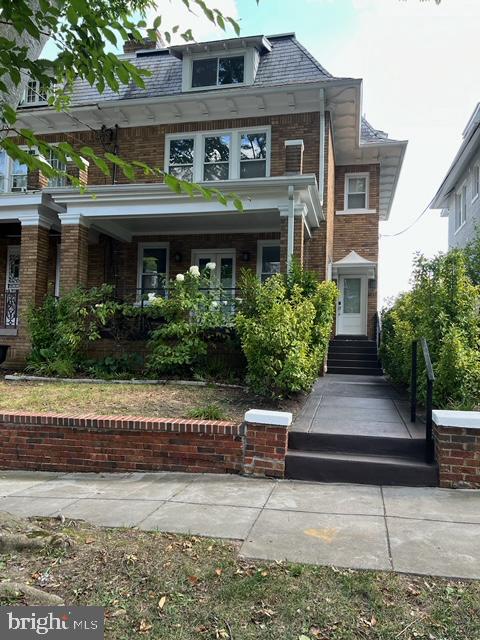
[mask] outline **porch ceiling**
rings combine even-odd
[[[135,236],[141,236],[203,234],[279,232],[280,228],[280,216],[278,210],[266,210],[264,211],[226,212],[221,214],[217,213],[182,214],[142,217],[122,218],[92,218],[90,222],[93,229],[122,240],[127,240]]]

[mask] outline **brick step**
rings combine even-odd
[[[327,372],[333,374],[360,375],[369,375],[380,376],[384,374],[381,368],[377,367],[351,366],[337,366],[339,365],[331,366],[327,366]]]
[[[332,452],[315,452],[294,450],[287,453],[286,460],[286,477],[291,479],[320,482],[338,482],[377,485],[402,486],[438,486],[438,467],[411,458]]]
[[[291,431],[289,435],[288,444],[289,451],[300,450],[306,452],[316,452],[376,455],[407,457],[421,461],[425,460],[425,440],[421,439],[390,437],[384,436],[366,436],[324,433],[310,433]]]

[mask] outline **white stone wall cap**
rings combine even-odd
[[[480,411],[465,411],[443,410],[434,410],[432,413],[432,417],[435,424],[440,427],[452,427],[474,429],[480,430]]]
[[[264,410],[259,410],[251,409],[245,413],[244,417],[245,421],[251,423],[271,425],[288,427],[292,422],[293,417],[291,412],[287,412]]]

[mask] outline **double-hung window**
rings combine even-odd
[[[167,172],[176,177],[187,181],[202,182],[209,182],[223,180],[268,177],[270,169],[270,129],[268,127],[255,130],[229,130],[225,131],[166,136],[166,155],[165,168]]]
[[[280,246],[278,241],[273,240],[271,241],[258,241],[257,268],[257,274],[261,281],[264,282],[273,275],[280,273]]]
[[[347,174],[345,177],[345,210],[351,211],[358,210],[364,210],[368,209],[368,200],[369,178],[368,174],[363,173],[361,174]]]
[[[472,201],[477,199],[480,194],[480,164],[475,164],[472,170]]]
[[[8,190],[8,170],[9,160],[7,155],[4,150],[0,150],[0,192],[4,192]]]
[[[192,63],[192,80],[191,84],[192,88],[196,88],[243,84],[245,71],[245,55],[237,55],[231,56],[213,57],[194,59]]]
[[[466,222],[467,216],[467,187],[465,183],[460,190],[455,195],[455,230],[458,230]]]
[[[51,149],[47,159],[49,164],[56,170],[66,172],[67,167],[65,163],[56,156]],[[59,175],[49,178],[48,187],[62,187],[66,185],[66,176]]]
[[[138,245],[138,282],[137,284],[142,296],[164,296],[165,290],[168,278],[168,245],[164,244],[148,243],[144,243]]]

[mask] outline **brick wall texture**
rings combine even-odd
[[[461,488],[480,489],[480,433],[478,429],[439,427],[434,425],[433,433],[435,444],[436,459],[439,467],[439,478],[441,487],[450,488]]]
[[[231,422],[172,419],[155,419],[115,416],[72,416],[56,414],[27,414],[16,412],[0,415],[0,468],[51,471],[99,472],[106,471],[172,471],[224,473],[242,473],[249,475],[281,478],[284,474],[284,463],[287,445],[287,429],[255,424],[244,425]]]
[[[120,242],[108,236],[89,233],[88,227],[80,225],[63,224],[60,238],[51,237],[48,244],[46,231],[22,231],[22,280],[21,313],[25,312],[27,301],[40,303],[47,289],[51,292],[55,278],[55,264],[57,252],[61,255],[61,291],[66,292],[79,284],[93,286],[107,282],[117,285],[120,292],[134,291],[137,286],[138,242],[168,242],[170,252],[169,276],[174,276],[190,267],[192,250],[235,249],[237,277],[242,267],[257,269],[257,240],[278,239],[281,247],[282,270],[287,266],[287,218],[280,216],[277,230],[265,233],[162,235],[160,220],[158,236],[135,236],[131,243]],[[378,261],[378,214],[336,215],[343,207],[345,172],[368,172],[370,176],[370,208],[379,210],[379,165],[336,166],[333,135],[329,113],[325,115],[325,139],[323,152],[325,156],[323,201],[326,220],[309,236],[300,217],[295,217],[294,238],[294,254],[306,268],[316,271],[323,280],[327,276],[329,264],[344,257],[352,250],[373,261]],[[149,164],[164,168],[166,134],[232,128],[251,128],[271,125],[271,176],[279,176],[295,169],[298,149],[284,146],[286,140],[304,140],[304,150],[301,160],[303,173],[314,174],[319,178],[320,132],[320,113],[314,112],[301,114],[286,114],[276,116],[123,128],[118,131],[118,153],[128,160],[140,159]],[[20,326],[18,337],[4,336],[0,343],[13,345],[9,357],[19,363],[28,351],[28,337]],[[7,225],[0,225],[0,291],[4,291],[5,265],[7,244],[13,244],[20,239],[7,239]],[[104,176],[91,162],[87,171],[77,171],[78,177],[92,185],[110,184],[113,178]],[[368,334],[373,337],[377,295],[375,283],[370,281],[368,292]],[[102,149],[94,131],[75,132],[76,146],[89,145],[101,154]],[[136,178],[137,183],[162,180],[139,172]],[[30,185],[44,186],[42,175],[31,174]],[[50,134],[44,138],[51,142],[61,142],[65,134]],[[116,181],[125,184],[128,180],[117,170]],[[182,256],[179,261],[174,260],[176,255]]]

